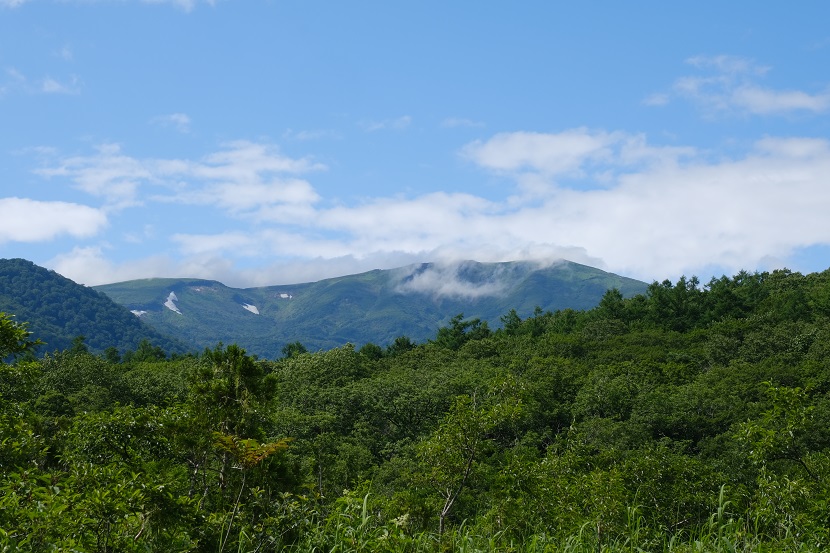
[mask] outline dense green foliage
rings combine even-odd
[[[166,337],[144,324],[125,308],[115,303],[105,295],[90,288],[79,285],[68,279],[23,259],[0,259],[0,311],[12,314],[20,321],[26,321],[31,335],[42,342],[41,351],[58,351],[70,348],[77,336],[85,336],[85,346],[94,351],[101,352],[110,346],[122,352],[135,349],[142,340],[148,340],[169,352],[186,350],[185,346],[173,339]]]
[[[404,336],[382,347],[374,344],[308,353],[297,342],[280,360],[258,361],[236,345],[215,347],[196,357],[160,358],[148,344],[123,360],[75,350],[0,365],[0,549],[48,551],[823,551],[830,542],[830,272],[807,275],[780,271],[716,279],[703,286],[695,279],[651,284],[645,294],[626,299],[617,289],[608,291],[594,310],[541,311],[523,319],[511,310],[495,332],[480,320],[455,317],[430,340],[417,345]],[[25,351],[28,338],[19,324],[0,316],[5,353]]]
[[[195,351],[213,347],[217,342],[237,343],[252,355],[272,359],[280,357],[287,345],[300,342],[311,352],[352,343],[360,347],[369,342],[386,344],[403,335],[421,343],[429,339],[457,313],[463,312],[496,328],[502,315],[512,308],[526,318],[538,306],[545,310],[588,309],[597,305],[606,290],[617,287],[626,298],[644,292],[648,284],[575,263],[563,261],[547,267],[528,262],[498,263],[465,262],[448,265],[422,264],[391,270],[378,270],[310,283],[243,289],[231,288],[217,282],[198,279],[145,279],[95,287],[122,305],[141,314],[141,319],[161,332],[195,346]],[[175,312],[168,302],[171,293],[175,296]]]

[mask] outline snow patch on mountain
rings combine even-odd
[[[175,302],[179,300],[174,292],[170,292],[164,304],[164,306],[173,311],[181,315],[183,313],[179,309]]]
[[[255,305],[247,304],[243,304],[242,307],[250,312],[258,315],[260,314],[258,309]]]
[[[147,311],[141,310],[131,310],[132,313],[136,316],[140,318],[143,315],[147,313]]]

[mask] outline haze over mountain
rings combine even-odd
[[[239,344],[251,353],[268,358],[279,357],[285,344],[298,341],[311,350],[325,349],[349,343],[360,345],[370,342],[386,345],[401,335],[419,342],[434,337],[439,327],[461,312],[467,318],[480,318],[494,328],[500,326],[500,318],[514,308],[523,319],[536,310],[587,309],[595,306],[609,288],[618,288],[626,297],[645,292],[645,283],[567,261],[560,261],[546,266],[528,262],[482,263],[468,261],[448,264],[426,263],[389,270],[378,270],[308,283],[242,289],[229,287],[217,281],[198,279],[143,279],[95,287],[160,332],[201,348],[216,346],[218,342]]]

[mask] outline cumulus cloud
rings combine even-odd
[[[785,259],[794,248],[817,243],[830,243],[830,229],[819,223],[830,206],[830,194],[822,177],[830,170],[830,145],[823,139],[768,138],[761,141],[743,158],[710,162],[690,150],[652,146],[636,137],[618,136],[605,161],[618,169],[604,188],[553,187],[547,196],[526,203],[488,200],[469,194],[432,193],[420,196],[377,198],[358,205],[313,207],[304,226],[297,228],[276,225],[259,231],[212,235],[181,235],[176,238],[186,255],[304,258],[324,260],[350,255],[358,259],[403,253],[415,260],[474,259],[485,261],[564,258],[647,279],[677,276],[712,264],[734,270],[754,266],[769,256]],[[562,136],[541,140],[532,157],[523,156],[515,164],[500,156],[498,164],[489,163],[486,157],[476,158],[484,169],[518,167],[524,172],[538,172],[544,179],[552,169],[546,153],[558,160],[557,152],[544,150],[559,148]],[[586,159],[609,142],[598,139],[599,147],[578,149]],[[498,144],[507,144],[506,136],[498,136]],[[571,171],[580,166],[576,163],[566,165]]]
[[[782,115],[795,112],[822,113],[830,111],[830,87],[813,93],[796,90],[779,90],[763,86],[759,81],[770,71],[770,67],[757,64],[751,60],[735,56],[720,55],[711,57],[700,56],[689,58],[686,63],[698,70],[696,74],[684,76],[675,80],[669,92],[657,92],[643,100],[646,105],[665,105],[674,97],[682,98],[695,102],[708,116],[731,112],[755,115]]]
[[[821,180],[830,167],[830,144],[823,139],[765,139],[758,142],[750,153],[740,159],[711,162],[696,158],[683,163],[665,163],[620,173],[608,188],[588,190],[556,190],[538,207],[523,208],[504,218],[501,228],[519,242],[530,242],[545,235],[558,244],[580,244],[591,255],[601,258],[607,267],[641,277],[675,276],[710,265],[734,269],[756,266],[766,254],[786,258],[793,248],[830,241],[830,228],[823,224],[823,212],[830,207],[830,193]],[[548,168],[543,162],[537,170],[544,171]]]
[[[0,220],[0,242],[37,242],[51,240],[62,235],[70,235],[77,238],[87,238],[95,235],[107,225],[107,216],[101,211],[91,207],[73,203],[54,201],[41,201],[16,197],[0,198],[0,212],[3,216]]]
[[[75,247],[71,251],[58,255],[44,264],[48,267],[76,282],[91,286],[144,278],[180,276],[185,275],[177,272],[175,263],[163,256],[154,256],[118,264],[111,261],[101,246],[87,246],[83,247]]]
[[[164,183],[166,192],[144,200],[222,207],[235,221],[229,230],[203,230],[184,219],[169,235],[165,244],[175,246],[179,258],[166,266],[176,274],[220,279],[236,285],[260,285],[314,280],[339,274],[427,261],[468,259],[491,261],[567,259],[646,280],[680,277],[714,267],[725,272],[757,267],[771,259],[786,260],[798,248],[830,243],[830,227],[824,223],[830,204],[826,175],[830,173],[830,141],[822,138],[765,137],[741,155],[713,159],[693,148],[653,144],[640,134],[578,128],[554,133],[500,133],[461,148],[461,155],[476,167],[508,182],[502,197],[485,198],[474,193],[450,192],[373,197],[351,204],[330,202],[299,174],[323,168],[309,159],[287,157],[268,144],[236,142],[199,159],[120,160],[124,153],[113,147],[81,161],[63,161],[65,176],[92,192],[103,190],[104,184],[136,180]],[[530,181],[541,183],[534,195],[516,194]],[[109,274],[125,274],[117,266]]]
[[[696,153],[693,148],[657,146],[649,145],[643,135],[578,128],[555,133],[540,133],[522,132],[500,133],[485,141],[474,141],[460,150],[463,157],[484,168],[514,177],[524,190],[536,196],[552,194],[551,185],[569,182],[575,186],[592,188],[613,185],[615,176],[619,173],[639,166],[673,164]]]
[[[563,253],[565,257],[646,279],[671,277],[715,265],[731,271],[754,266],[769,256],[785,259],[796,247],[830,243],[830,228],[822,222],[830,205],[830,193],[823,178],[830,170],[830,144],[824,139],[767,138],[758,142],[743,158],[710,161],[690,149],[652,146],[637,137],[598,132],[595,140],[584,140],[583,131],[573,131],[578,144],[565,146],[561,154],[563,132],[555,136],[517,136],[520,142],[534,141],[532,155],[521,153],[512,158],[503,151],[495,153],[495,162],[487,157],[486,143],[475,143],[471,146],[479,155],[470,157],[486,169],[503,173],[507,168],[552,179],[561,171],[577,171],[582,168],[576,160],[589,161],[599,154],[613,173],[604,187],[552,187],[546,196],[527,203],[494,202],[467,195],[440,194],[408,199],[383,198],[360,206],[333,208],[319,212],[319,226],[345,233],[341,251],[364,253],[371,251],[429,252],[444,249],[471,259],[488,249],[493,253],[489,260],[521,259]],[[495,141],[511,152],[509,137],[500,134]],[[595,176],[584,170],[581,177],[590,180]]]
[[[557,133],[514,132],[498,134],[486,141],[477,141],[467,145],[462,151],[463,156],[486,168],[501,171],[517,172],[526,169],[544,173],[551,176],[573,172],[581,167],[588,161],[606,158],[611,155],[610,146],[620,140],[618,133],[594,132],[581,128]]]

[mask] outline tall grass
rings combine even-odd
[[[671,534],[647,527],[638,507],[628,507],[626,532],[615,536],[603,536],[593,523],[585,523],[578,532],[563,536],[537,533],[519,539],[506,533],[488,534],[465,522],[439,536],[436,532],[410,532],[403,517],[384,523],[380,517],[370,511],[368,494],[362,498],[346,498],[337,510],[316,525],[296,543],[282,550],[322,553],[382,552],[397,553],[428,553],[434,552],[475,553],[645,553],[665,551],[679,553],[732,553],[797,552],[802,553],[826,551],[821,545],[800,539],[789,531],[782,536],[768,536],[759,532],[756,524],[750,520],[733,515],[722,488],[717,509],[700,527]]]

